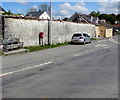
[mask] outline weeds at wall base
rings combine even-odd
[[[29,52],[31,52],[41,50],[52,48],[63,46],[68,45],[70,44],[67,42],[64,43],[60,43],[49,45],[36,46],[34,46],[24,47],[24,48],[29,50]]]

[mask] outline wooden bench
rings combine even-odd
[[[2,51],[7,52],[10,50],[19,49],[19,48],[23,48],[23,42],[15,41],[8,41],[4,43],[3,42],[3,46]]]

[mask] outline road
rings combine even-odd
[[[2,93],[3,98],[117,98],[118,96],[118,47],[116,39],[118,38],[114,37],[113,39],[108,39],[96,40],[91,43],[92,44],[80,45],[71,45],[60,47],[45,50],[19,55],[4,56],[2,59],[3,61],[2,75],[1,73],[0,77],[2,77]]]

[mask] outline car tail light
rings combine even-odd
[[[80,39],[83,39],[83,37],[80,37]]]

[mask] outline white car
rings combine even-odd
[[[73,43],[83,43],[81,44],[91,43],[91,38],[88,34],[84,33],[75,33],[77,34],[73,34],[71,41]]]

